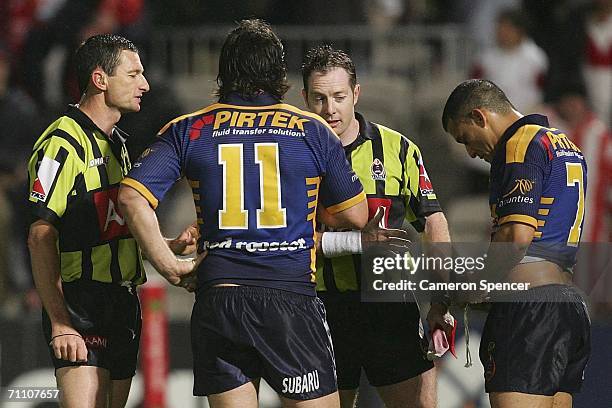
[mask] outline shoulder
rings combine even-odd
[[[33,149],[34,151],[58,148],[62,146],[74,151],[81,160],[85,160],[85,154],[89,149],[90,141],[82,128],[75,120],[67,116],[61,116],[47,127],[35,144]]]
[[[224,105],[219,103],[215,103],[190,113],[185,114],[177,117],[173,119],[167,123],[162,127],[158,133],[158,136],[166,132],[170,127],[175,126],[180,126],[192,123],[196,124],[196,123],[200,122],[201,126],[204,126],[207,122],[212,123],[214,118],[212,114],[214,111],[222,108],[227,105]]]
[[[388,127],[372,122],[368,123],[379,131],[373,137],[380,137],[382,141],[383,146],[387,148],[397,149],[401,152],[405,152],[407,158],[415,155],[420,156],[421,154],[419,147],[415,142],[405,135]]]
[[[540,162],[546,159],[552,160],[551,138],[553,140],[559,135],[563,135],[560,137],[565,137],[561,132],[555,129],[533,124],[528,124],[518,129],[507,141],[505,145],[505,164],[513,163]]]

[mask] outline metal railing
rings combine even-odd
[[[422,86],[434,80],[439,75],[465,73],[470,59],[471,41],[462,26],[458,25],[396,26],[385,31],[375,30],[369,26],[280,26],[275,29],[285,45],[287,63],[290,73],[298,74],[303,57],[310,47],[323,43],[329,43],[348,52],[352,57],[358,69],[358,74],[394,76],[401,76],[414,83],[418,82]],[[173,28],[158,28],[152,35],[148,44],[149,66],[158,69],[164,74],[179,77],[184,76],[215,75],[221,46],[227,34],[232,28],[227,26],[209,26],[205,27],[177,29]]]

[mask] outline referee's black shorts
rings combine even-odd
[[[584,371],[590,355],[590,321],[586,305],[580,293],[573,286],[559,285],[545,285],[512,295],[512,302],[494,303],[487,317],[480,346],[480,358],[484,367],[485,385],[486,392],[516,392],[552,396],[558,392],[575,393],[580,391],[583,380]]]
[[[62,283],[65,300],[73,327],[82,335],[88,350],[88,358],[86,363],[74,363],[67,360],[60,360],[55,357],[52,347],[48,347],[56,370],[63,367],[84,365],[100,367],[109,370],[112,380],[128,379],[135,376],[141,329],[141,310],[135,287],[128,287],[115,284],[90,281],[76,281]],[[51,340],[51,324],[48,316],[43,308],[42,329],[48,344]]]
[[[417,376],[434,367],[433,363],[426,359],[428,341],[425,335],[418,308],[416,303],[398,303],[394,302],[376,303],[360,302],[360,292],[350,293],[334,293],[318,292],[325,305],[335,353],[338,379],[338,388],[342,390],[358,389],[361,370],[363,368],[370,384],[376,387],[395,384]]]

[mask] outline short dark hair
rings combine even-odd
[[[222,99],[232,92],[236,92],[247,98],[252,98],[263,90],[281,100],[289,88],[286,77],[287,71],[283,46],[280,40],[273,31],[270,25],[261,19],[240,20],[237,27],[229,33],[222,47],[219,62],[219,69],[217,79],[218,88],[216,95]]]
[[[130,40],[118,35],[102,34],[93,36],[84,41],[76,51],[75,59],[78,83],[80,92],[85,93],[92,73],[98,66],[107,74],[111,76],[115,74],[115,71],[120,61],[121,51],[126,50],[138,53],[137,47]]]
[[[313,72],[317,72],[326,73],[330,70],[336,68],[341,68],[348,72],[351,89],[354,89],[357,83],[357,79],[355,66],[348,54],[341,50],[332,48],[331,45],[326,44],[309,49],[305,57],[301,68],[304,88],[308,92],[308,80]]]
[[[496,113],[505,114],[510,112],[514,107],[505,94],[498,86],[491,81],[480,79],[471,79],[463,82],[454,89],[447,100],[443,111],[442,120],[442,126],[446,132],[450,120],[456,121],[468,118],[473,109],[484,108]]]
[[[506,22],[517,28],[519,30],[525,33],[528,27],[528,16],[519,9],[511,8],[504,8],[497,14],[496,23]]]

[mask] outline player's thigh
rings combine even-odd
[[[573,403],[573,398],[571,394],[564,392],[559,392],[554,395],[553,404],[553,408],[571,408]]]
[[[404,407],[431,408],[435,408],[437,403],[436,380],[436,369],[433,368],[415,377],[394,384],[376,387],[376,389],[387,408]]]
[[[128,379],[116,380],[111,380],[110,400],[111,401],[110,408],[121,408],[125,407],[129,394],[132,382],[132,378],[126,378]]]
[[[339,389],[338,391],[340,402],[341,408],[354,408],[356,405],[357,397],[358,393],[358,389],[349,389],[351,390],[343,389]]]
[[[491,408],[553,408],[553,403],[554,397],[552,396],[537,395],[514,392],[491,392],[489,395],[489,399],[491,404]]]
[[[61,404],[62,408],[106,408],[109,400],[111,383],[109,370],[92,366],[80,366],[78,367],[63,367],[56,370],[57,383],[61,393]]]
[[[213,394],[207,396],[210,408],[231,408],[235,407],[254,408],[258,408],[258,382],[257,385],[252,382],[247,382],[247,383],[227,391],[221,393]]]
[[[340,407],[340,404],[338,392],[337,391],[330,394],[321,397],[308,400],[294,400],[283,397],[281,397],[282,408],[336,408]]]

